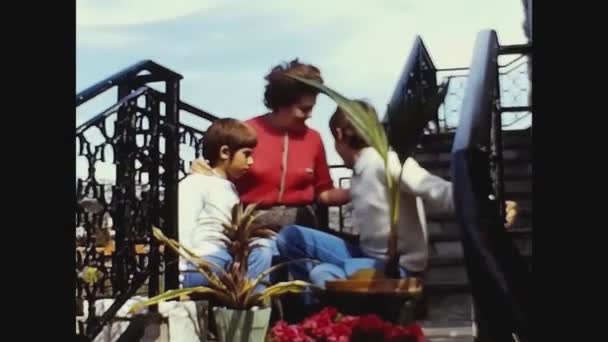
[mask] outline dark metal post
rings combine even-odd
[[[491,120],[491,146],[494,175],[494,188],[499,210],[499,217],[504,221],[506,217],[506,214],[504,192],[504,174],[503,155],[502,132],[502,115],[500,101],[500,90],[498,72],[498,66],[496,63],[496,84],[493,95],[494,101],[492,105]]]
[[[329,230],[329,207],[325,205],[321,204],[320,203],[317,207],[316,214],[319,226],[320,229],[325,230]]]
[[[152,164],[149,171],[150,194],[152,207],[151,212],[152,218],[151,223],[157,227],[161,227],[160,218],[160,193],[159,189],[160,185],[159,173],[160,161],[160,153],[159,149],[160,133],[159,125],[160,119],[159,100],[149,92],[146,96],[146,104],[147,108],[150,112],[149,120],[150,138],[150,155],[152,160]],[[148,297],[153,297],[159,293],[159,274],[160,260],[159,245],[155,238],[150,233],[150,249],[148,269],[149,275]],[[155,305],[154,309],[158,309]]]
[[[178,79],[173,79],[166,82],[166,101],[164,129],[165,134],[164,179],[165,188],[164,199],[164,223],[163,230],[166,236],[174,239],[178,239],[178,191],[177,187],[178,183],[179,157],[179,102],[180,88]],[[165,290],[176,289],[179,287],[179,274],[178,255],[170,249],[165,249]]]
[[[339,231],[342,233],[344,229],[344,219],[343,215],[344,215],[343,205],[340,205],[339,208]],[[343,185],[343,181],[350,179],[349,177],[343,177],[339,179],[339,187],[342,189],[344,189]],[[352,234],[352,230],[351,228],[351,232]]]
[[[127,289],[129,281],[129,270],[128,259],[130,250],[129,246],[131,238],[132,223],[132,213],[134,209],[135,187],[135,168],[133,155],[135,147],[134,105],[130,100],[118,110],[115,133],[117,138],[116,147],[116,185],[112,201],[115,213],[115,223],[116,228],[115,243],[115,251],[112,256],[113,295],[116,296]],[[126,85],[119,85],[118,90],[118,100],[130,94],[130,88]]]

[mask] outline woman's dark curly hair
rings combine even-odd
[[[319,91],[309,86],[290,78],[284,75],[287,73],[309,79],[315,80],[322,83],[323,80],[319,69],[313,65],[300,63],[297,58],[292,61],[275,66],[265,78],[267,81],[264,94],[264,103],[267,108],[273,110],[283,106],[287,106],[297,102],[300,97],[304,95],[317,95]]]

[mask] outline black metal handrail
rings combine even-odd
[[[504,226],[504,197],[502,171],[502,135],[498,59],[501,50],[495,30],[480,32],[477,38],[458,126],[452,149],[452,181],[454,185],[454,202],[461,231],[465,262],[473,296],[479,338],[485,340],[508,340],[514,332],[521,342],[531,340],[531,277],[525,261]]]
[[[87,88],[76,95],[76,105],[77,107],[98,95],[115,86],[134,81],[141,72],[146,71],[155,77],[153,81],[168,80],[172,80],[177,81],[183,79],[183,76],[150,60],[144,60],[126,68],[107,78]]]
[[[494,184],[495,197],[500,206],[500,213],[504,218],[504,186],[502,164],[502,125],[501,115],[504,111],[500,107],[500,91],[499,76],[508,74],[526,62],[521,62],[510,70],[506,72],[500,72],[497,60],[503,50],[498,44],[496,34],[486,30],[479,35],[471,68],[471,72],[468,76],[467,86],[461,111],[461,115],[470,115],[471,120],[461,119],[458,127],[465,125],[458,131],[462,132],[456,135],[454,141],[454,149],[460,148],[466,143],[464,139],[475,139],[475,143],[479,146],[486,146],[491,149],[495,175]],[[481,114],[482,113],[491,113],[491,120]],[[510,66],[519,59],[515,59],[505,66]],[[465,136],[463,132],[469,132],[472,136]],[[465,126],[474,125],[475,129]],[[487,100],[488,96],[492,96],[491,100]],[[524,106],[517,109],[525,110]]]
[[[471,67],[455,67],[451,68],[442,68],[435,70],[439,73],[440,72],[463,71],[469,71]],[[521,54],[521,55],[508,62],[508,63],[503,65],[499,65],[499,69],[503,69],[512,65],[525,58],[526,56],[525,54]]]
[[[139,97],[140,96],[145,94],[152,89],[144,86],[139,88],[135,91],[119,100],[114,104],[108,107],[108,108],[94,116],[90,119],[76,128],[76,133],[77,135],[85,131],[89,128],[99,123],[104,120],[109,116],[115,113],[124,105],[128,102]]]
[[[185,102],[180,100],[178,104],[179,109],[209,121],[214,121],[220,118],[203,110]],[[150,91],[156,95],[163,101],[167,98],[166,97],[165,93],[163,93],[154,89],[150,88]]]
[[[402,159],[406,158],[413,152],[425,126],[431,121],[438,125],[437,108],[442,100],[437,83],[437,69],[421,37],[417,35],[389,102],[387,106],[386,114],[382,121],[386,129],[389,142],[394,148]]]

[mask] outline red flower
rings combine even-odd
[[[273,342],[315,342],[315,340],[305,334],[304,330],[300,326],[296,325],[289,325],[283,321],[278,321],[275,325],[271,330],[271,334]]]
[[[327,307],[318,313],[306,319],[302,322],[301,326],[306,332],[315,336],[319,335],[325,336],[322,331],[327,327],[333,324],[333,321],[338,312],[335,308],[331,307]]]
[[[372,314],[368,314],[370,315],[365,315],[360,317],[360,319],[356,322],[355,327],[362,331],[368,331],[370,332],[375,331],[388,332],[391,328],[391,324],[382,320],[378,315]]]
[[[386,334],[390,331],[391,327],[390,323],[381,320],[379,316],[373,314],[369,314],[360,317],[354,324],[352,328],[351,341],[355,342],[364,341],[383,341]]]
[[[421,326],[415,323],[408,326],[395,326],[388,322],[382,320],[379,316],[371,314],[359,317],[353,316],[341,316],[334,307],[327,307],[318,313],[307,318],[299,325],[289,325],[283,321],[279,321],[271,330],[272,342],[312,342],[316,341],[333,342],[383,341],[388,342],[425,342],[424,336]]]
[[[326,334],[325,337],[327,342],[348,342],[352,332],[352,328],[346,324],[340,322],[331,325],[325,330]]]
[[[351,316],[347,315],[349,316],[343,316],[339,321],[340,324],[347,326],[351,328],[355,325],[360,318],[360,317],[355,316]]]
[[[424,342],[425,340],[424,334],[419,324],[414,323],[407,326],[395,326],[391,329],[389,333],[385,335],[385,340],[388,342]]]

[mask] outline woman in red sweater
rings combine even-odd
[[[235,183],[243,203],[258,203],[258,208],[270,212],[260,218],[261,223],[277,228],[287,224],[298,224],[313,227],[319,227],[313,206],[317,202],[327,206],[345,204],[350,198],[347,190],[334,188],[326,158],[325,149],[319,133],[305,124],[316,103],[318,91],[286,76],[287,73],[323,82],[319,69],[313,65],[300,63],[297,59],[274,67],[265,78],[267,82],[264,95],[264,104],[271,111],[246,121],[257,132],[258,144],[253,154],[254,163],[247,174]],[[198,159],[193,163],[192,171],[205,173],[208,167],[203,160]]]

